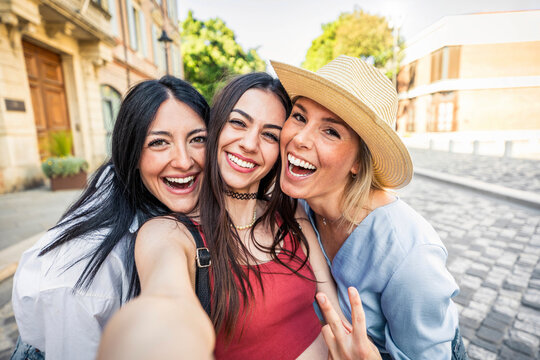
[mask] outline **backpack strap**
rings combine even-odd
[[[195,290],[200,302],[206,312],[210,317],[210,293],[209,270],[211,263],[211,258],[210,253],[203,240],[196,224],[190,219],[183,215],[177,216],[177,219],[182,222],[190,232],[196,244],[196,273]]]

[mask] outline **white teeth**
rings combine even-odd
[[[236,164],[244,168],[248,168],[250,169],[254,167],[256,165],[253,163],[242,160],[235,156],[231,154],[227,154],[229,159]]]
[[[187,183],[193,180],[194,178],[194,176],[187,176],[189,177],[182,178],[178,178],[166,177],[166,180],[170,182],[176,183],[183,184]]]
[[[304,168],[310,170],[315,170],[316,168],[315,166],[305,161],[299,159],[290,154],[288,154],[288,160],[292,165]]]

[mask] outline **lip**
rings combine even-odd
[[[256,162],[251,159],[242,156],[235,153],[229,152],[225,152],[225,156],[226,160],[231,167],[235,170],[242,173],[248,173],[252,172],[259,166]],[[230,154],[244,161],[253,163],[256,165],[252,168],[245,168],[238,165],[230,160],[228,154]]]
[[[190,193],[194,191],[197,187],[200,180],[200,172],[197,172],[193,173],[187,174],[183,176],[162,176],[161,179],[161,183],[164,188],[170,193],[176,195],[185,195]],[[191,186],[184,189],[180,189],[172,188],[165,183],[164,178],[168,177],[171,178],[183,178],[188,177],[190,176],[194,176],[195,178],[192,185]]]
[[[309,179],[309,178],[315,174],[317,170],[316,170],[312,173],[308,175],[301,176],[297,176],[293,175],[290,171],[290,163],[288,160],[288,156],[289,154],[295,157],[296,158],[309,163],[312,164],[312,162],[310,162],[300,156],[297,155],[291,152],[286,152],[286,153],[283,159],[285,160],[285,173],[288,180],[298,182],[296,181],[301,181]]]

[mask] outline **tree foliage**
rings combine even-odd
[[[304,68],[315,71],[333,59],[340,55],[347,55],[361,58],[370,62],[388,73],[393,72],[390,68],[392,64],[393,53],[394,39],[391,29],[386,18],[379,16],[369,14],[361,10],[356,10],[351,13],[342,13],[336,21],[322,25],[323,33],[313,41],[311,46],[306,54],[306,58],[302,65]],[[401,44],[401,39],[397,44]]]
[[[185,79],[200,91],[207,100],[211,101],[214,93],[230,76],[247,73],[253,71],[264,71],[266,65],[254,49],[245,50],[236,42],[234,33],[221,19],[217,18],[202,21],[194,18],[191,10],[181,25],[182,51]]]

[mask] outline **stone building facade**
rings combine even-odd
[[[447,139],[443,147],[456,145],[464,138],[483,142],[498,142],[513,146],[514,153],[521,147],[524,152],[539,152],[540,126],[540,39],[540,10],[508,12],[484,13],[445,17],[423,31],[407,43],[404,63],[398,75],[399,106],[397,127],[399,132],[410,137],[421,138],[420,134],[432,134],[431,139]],[[507,151],[499,146],[500,151]],[[474,147],[474,142],[468,142]]]
[[[183,77],[176,1],[160,0],[0,0],[0,155],[0,194],[44,183],[40,163],[48,154],[48,139],[55,131],[68,131],[72,133],[74,155],[85,158],[89,162],[91,171],[100,165],[109,155],[110,135],[121,98],[127,89],[139,81],[164,75],[168,69],[171,74]],[[165,51],[164,45],[158,42],[162,30],[166,30],[172,40]]]

